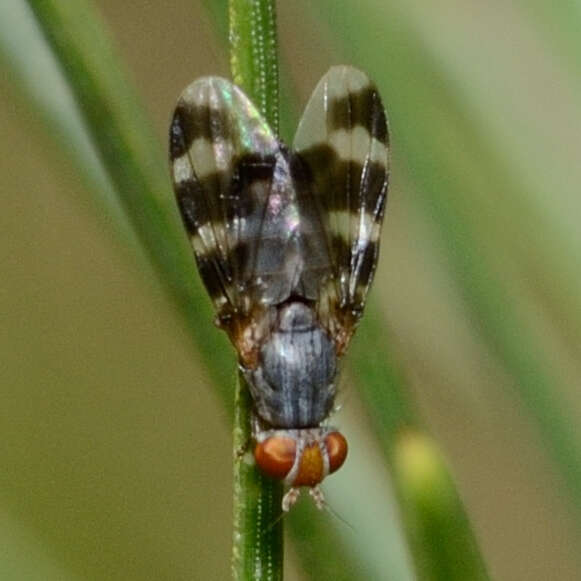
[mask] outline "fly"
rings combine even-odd
[[[331,68],[316,86],[297,129],[291,149],[281,142],[250,100],[237,86],[219,77],[198,78],[180,95],[170,128],[170,165],[177,202],[193,248],[199,272],[216,310],[218,326],[226,332],[237,351],[240,368],[246,379],[254,401],[253,426],[254,456],[259,469],[289,486],[282,505],[287,512],[297,499],[301,487],[308,487],[319,509],[325,505],[319,485],[326,476],[340,468],[347,456],[347,441],[338,430],[326,424],[336,397],[340,362],[361,317],[376,266],[389,177],[389,144],[386,114],[377,90],[366,74],[348,65]]]

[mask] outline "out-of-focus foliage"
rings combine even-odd
[[[390,113],[394,152],[393,181],[380,266],[373,293],[395,358],[428,427],[445,450],[493,579],[577,579],[580,573],[579,552],[580,445],[579,350],[580,327],[578,250],[580,97],[574,27],[580,14],[555,5],[548,16],[542,2],[365,2],[278,3],[283,78],[288,75],[304,100],[328,65],[346,60],[371,72],[380,86]],[[95,203],[95,192],[107,187],[75,111],[22,2],[10,0],[1,5],[0,40],[3,56],[1,161],[5,195],[2,216],[4,374],[0,398],[2,545],[0,577],[8,579],[155,579],[228,578],[231,522],[230,421],[216,404],[205,365],[194,359],[187,334],[139,254],[128,243],[127,229],[111,227],[113,210],[108,201]],[[165,141],[169,116],[179,91],[194,78],[205,74],[228,75],[226,46],[214,34],[209,17],[191,2],[139,5],[103,0],[97,2],[153,119],[157,137]],[[336,545],[356,548],[370,578],[411,579],[410,565],[383,457],[368,430],[368,418],[345,377],[344,410],[336,419],[354,443],[348,465],[326,484],[333,509],[354,528],[335,522]],[[204,316],[194,320],[207,353],[216,339],[205,303]],[[287,578],[298,578],[291,558]],[[305,542],[318,543],[315,526]],[[82,180],[78,176],[79,158],[86,165]],[[348,374],[357,380],[362,373],[352,366]]]

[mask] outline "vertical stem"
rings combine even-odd
[[[282,485],[263,476],[254,464],[248,445],[251,437],[250,420],[253,403],[243,376],[239,373],[236,392],[234,427],[234,522],[233,545],[233,577],[238,580],[276,581],[282,579],[283,544],[281,515]],[[229,27],[231,71],[234,82],[251,98],[276,133],[278,133],[278,70],[276,21],[274,0],[229,0]]]
[[[246,92],[277,134],[279,127],[279,113],[278,62],[275,2],[271,0],[230,0],[229,11],[230,62],[233,81]]]
[[[233,562],[233,578],[242,581],[282,581],[283,547],[282,522],[281,517],[282,487],[280,483],[267,478],[257,468],[252,457],[252,452],[248,445],[250,441],[250,429],[249,420],[253,404],[248,387],[242,375],[239,374],[236,389],[233,439],[234,449],[234,483],[233,487],[234,501]]]

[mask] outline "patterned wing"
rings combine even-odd
[[[379,240],[388,187],[389,169],[389,146],[387,120],[381,99],[375,86],[363,72],[348,66],[338,66],[330,69],[316,87],[308,103],[296,133],[293,147],[309,169],[314,194],[324,225],[334,276],[322,291],[321,301],[322,318],[337,339],[339,353],[344,350],[363,310],[369,288],[373,278],[379,249]]]
[[[245,317],[258,305],[272,304],[283,300],[290,294],[292,273],[281,269],[281,265],[287,265],[292,230],[287,227],[288,218],[296,212],[294,194],[287,159],[271,129],[244,93],[229,81],[216,77],[206,77],[191,83],[179,98],[170,128],[170,162],[174,188],[184,223],[190,236],[201,277],[212,299],[221,320],[232,316]]]

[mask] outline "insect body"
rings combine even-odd
[[[336,430],[326,425],[337,392],[338,366],[361,316],[376,264],[389,175],[388,131],[385,114],[378,92],[365,74],[349,66],[332,67],[318,84],[306,108],[291,149],[279,141],[256,108],[239,88],[218,76],[199,79],[186,88],[178,101],[170,129],[170,163],[177,201],[192,244],[200,274],[217,312],[217,324],[227,332],[238,353],[240,366],[256,403],[253,421],[254,455],[258,465],[266,474],[282,480],[291,487],[282,504],[287,511],[299,495],[299,487],[308,485],[319,508],[325,503],[317,484],[343,464],[347,453],[346,439]]]

